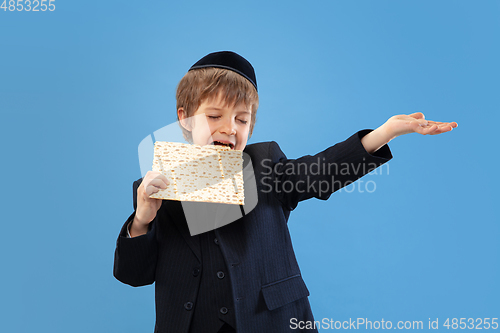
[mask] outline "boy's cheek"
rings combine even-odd
[[[235,149],[240,150],[244,150],[246,146],[246,144],[248,142],[244,142],[246,143],[239,144],[235,147]]]
[[[193,139],[193,143],[201,145],[205,145],[209,142],[211,137],[211,133],[210,129],[206,126],[202,126],[204,127],[197,127],[193,128],[192,135]]]
[[[193,131],[192,133],[193,143],[195,144],[202,145],[202,146],[207,144],[208,138],[209,137],[205,135],[201,135],[202,133],[197,132]]]

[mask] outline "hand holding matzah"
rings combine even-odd
[[[147,232],[147,228],[149,224],[156,216],[157,212],[161,206],[163,200],[151,198],[149,196],[157,192],[161,189],[165,189],[168,187],[169,183],[168,179],[162,174],[156,171],[148,171],[143,179],[141,184],[137,190],[137,205],[136,214],[130,231],[132,236],[139,234],[143,234]]]
[[[149,198],[186,201],[220,203],[242,205],[244,204],[243,160],[242,156],[243,152],[224,145],[203,145],[156,141],[154,151],[153,171],[161,172],[172,186],[158,191]]]
[[[136,214],[130,230],[132,237],[146,233],[150,222],[155,218],[163,199],[183,201],[191,201],[221,203],[243,205],[244,201],[243,175],[242,168],[243,160],[241,151],[222,146],[204,146],[167,142],[156,141],[155,146],[155,154],[153,164],[153,171],[148,171],[137,191],[137,205]]]

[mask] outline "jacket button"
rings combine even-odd
[[[217,271],[217,276],[219,279],[223,279],[225,275],[224,272],[220,271],[218,273]]]
[[[198,268],[194,268],[193,271],[193,276],[196,277],[200,274],[200,269]]]
[[[193,307],[193,303],[191,302],[187,302],[184,304],[184,308],[189,311],[190,309],[191,311]]]
[[[225,315],[226,313],[227,315],[228,309],[226,307],[222,307],[221,309],[220,307],[220,313]]]
[[[215,238],[214,241],[215,244],[218,245],[219,245],[219,242],[217,238]]]

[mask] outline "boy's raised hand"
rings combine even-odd
[[[371,154],[393,139],[404,134],[417,133],[424,135],[435,135],[451,131],[451,130],[459,125],[455,122],[439,122],[426,120],[422,112],[417,112],[409,115],[396,115],[390,118],[382,125],[362,138],[361,142],[367,152]]]
[[[149,224],[156,216],[157,212],[160,208],[162,203],[162,199],[149,198],[150,195],[155,193],[162,189],[166,189],[169,183],[166,177],[161,172],[153,171],[148,171],[137,189],[137,205],[135,218],[130,229],[130,233],[132,237],[138,236],[146,233]]]
[[[435,135],[451,131],[451,130],[459,125],[455,122],[439,122],[426,120],[424,114],[420,112],[418,112],[408,115],[396,115],[390,118],[382,127],[384,127],[389,136],[390,140],[398,136],[415,132],[424,135]]]

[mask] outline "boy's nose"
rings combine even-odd
[[[227,120],[222,124],[220,129],[218,130],[222,133],[229,135],[234,135],[236,134],[236,130],[232,121],[231,120]]]

